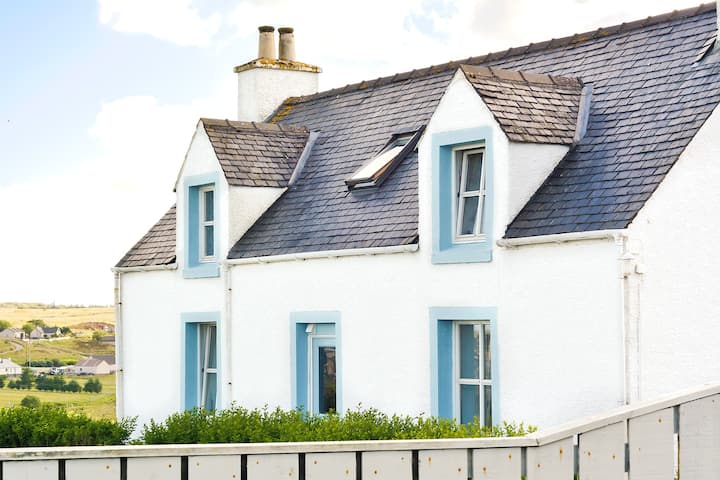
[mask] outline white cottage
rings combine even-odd
[[[8,358],[0,358],[0,375],[17,376],[21,375],[22,371],[22,367],[14,362]]]
[[[720,303],[716,280],[720,267],[715,250],[720,233],[712,208],[720,203],[720,56],[713,47],[717,26],[714,4],[317,93],[318,68],[294,60],[294,49],[282,48],[276,60],[271,28],[261,28],[260,58],[237,68],[240,121],[200,119],[176,183],[177,202],[117,264],[118,414],[146,420],[198,405],[210,408],[274,405],[320,412],[364,406],[402,414],[428,414],[493,423],[514,419],[545,426],[720,377]],[[283,31],[280,46],[292,46],[292,32]]]

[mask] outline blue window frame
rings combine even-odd
[[[492,130],[489,126],[477,128],[435,133],[431,137],[432,149],[432,262],[436,264],[452,263],[490,262],[492,258],[493,220],[493,157]]]
[[[191,312],[181,314],[183,325],[183,353],[182,364],[184,368],[183,385],[183,405],[186,410],[197,407],[213,410],[220,407],[220,371],[219,312]]]
[[[341,381],[340,320],[340,312],[330,311],[291,312],[291,345],[293,349],[291,357],[293,376],[293,405],[315,414],[323,414],[332,411],[342,412],[341,399]]]
[[[477,417],[482,425],[500,424],[498,379],[497,312],[494,307],[431,307],[430,312],[431,364],[431,407],[433,415],[448,418],[454,418],[461,422],[466,423]]]
[[[217,188],[219,176],[215,173],[185,177],[184,185],[186,190],[186,198],[185,267],[183,271],[184,278],[199,278],[218,277],[220,272],[218,261],[218,248],[219,231],[217,223],[218,215]]]

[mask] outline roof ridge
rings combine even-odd
[[[282,103],[292,102],[295,104],[364,89],[391,84],[396,82],[425,77],[456,69],[461,65],[481,65],[486,63],[520,55],[559,48],[581,43],[612,35],[624,33],[658,24],[701,15],[716,10],[716,2],[709,2],[697,6],[656,15],[633,21],[605,27],[601,27],[595,30],[575,34],[568,36],[537,43],[531,43],[501,51],[491,52],[485,55],[468,57],[464,60],[456,60],[445,63],[378,78],[374,80],[367,80],[304,96],[290,97]]]
[[[258,122],[238,121],[226,119],[216,119],[201,117],[200,120],[203,124],[211,126],[229,128],[236,130],[248,130],[266,133],[272,132],[294,134],[307,134],[308,130],[305,126],[285,124],[283,125],[264,122]]]

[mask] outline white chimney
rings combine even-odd
[[[260,122],[266,120],[288,97],[310,95],[318,92],[318,78],[321,71],[319,67],[295,61],[294,29],[287,27],[278,29],[280,34],[279,47],[279,58],[275,58],[275,42],[274,27],[260,26],[259,31],[258,58],[233,69],[238,75],[238,120]]]

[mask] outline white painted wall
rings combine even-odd
[[[229,225],[228,236],[229,247],[231,248],[233,244],[245,234],[245,233],[254,223],[286,190],[286,188],[262,187],[231,186],[229,189],[229,218],[226,223]]]
[[[121,273],[123,312],[123,353],[125,416],[139,416],[139,425],[148,422],[150,418],[161,419],[182,408],[182,329],[181,312],[222,312],[223,298],[222,280],[218,278],[184,280],[180,270]]]
[[[720,270],[717,249],[720,244],[720,229],[717,210],[720,203],[720,110],[716,109],[683,153],[680,158],[631,225],[630,232],[639,249],[639,260],[645,267],[645,273],[641,275],[640,301],[640,390],[642,397],[647,398],[684,387],[720,379],[720,350],[716,341],[720,338],[720,289],[718,285]]]
[[[318,89],[318,79],[319,73],[281,68],[253,68],[238,73],[238,120],[259,122],[264,120],[279,107],[284,100],[292,96],[302,96],[317,93]]]
[[[291,407],[290,312],[334,309],[341,312],[342,406],[349,409],[360,403],[393,413],[430,413],[430,306],[466,306],[497,307],[499,351],[492,353],[500,368],[499,388],[501,417],[546,426],[615,406],[623,400],[622,343],[617,265],[618,249],[611,240],[507,250],[495,247],[492,263],[437,265],[431,264],[431,190],[430,137],[436,132],[485,126],[493,128],[495,175],[495,238],[501,237],[507,220],[511,217],[508,196],[527,188],[509,183],[511,145],[473,88],[461,74],[454,79],[419,143],[420,249],[415,253],[232,266],[232,374],[233,400],[246,407],[274,406]],[[222,280],[182,280],[180,271],[123,274],[127,414],[159,418],[180,407],[180,313],[186,311],[223,311],[224,302]],[[160,367],[147,372],[147,364],[158,361]],[[187,174],[194,168],[188,160]]]
[[[503,225],[509,224],[546,179],[569,150],[569,146],[561,145],[552,145],[509,142],[508,173],[507,177],[508,185],[508,217]]]

